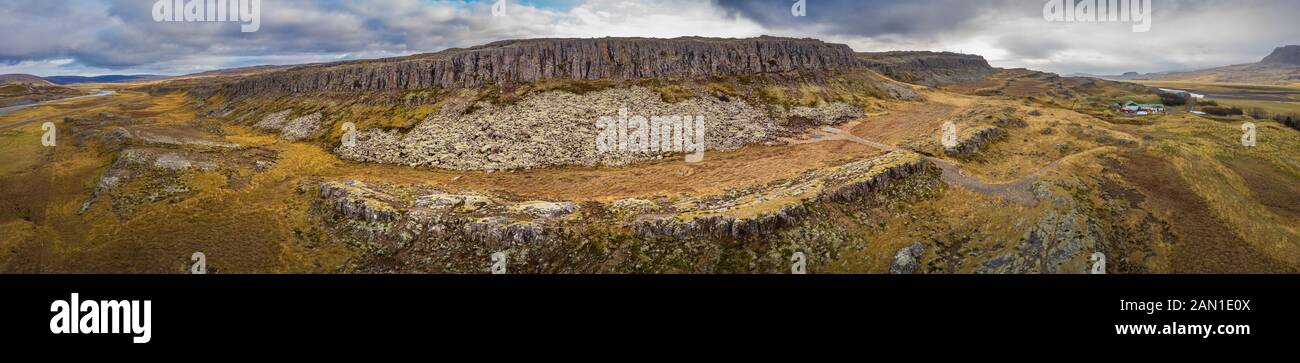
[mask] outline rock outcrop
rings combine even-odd
[[[945,147],[944,152],[948,155],[956,157],[968,156],[976,153],[991,143],[1005,137],[1006,132],[997,127],[984,125],[978,125],[971,127],[967,127],[958,134],[957,143],[955,147]]]
[[[865,53],[858,54],[864,65],[882,74],[903,82],[932,86],[983,79],[993,74],[995,71],[982,56],[944,52],[901,51],[897,52]]]
[[[804,203],[825,202],[852,203],[904,179],[924,173],[932,164],[913,152],[896,151],[879,157],[855,161],[839,167],[816,171],[778,184],[747,190],[737,190],[723,195],[690,198],[651,209],[647,216],[636,219],[632,227],[638,234],[649,237],[664,236],[681,239],[695,237],[720,238],[742,238],[760,236],[797,223],[808,214]]]
[[[655,200],[625,199],[601,204],[590,213],[576,202],[527,200],[469,192],[452,192],[412,186],[398,187],[371,184],[356,180],[328,181],[320,184],[320,198],[334,214],[365,226],[357,229],[376,234],[369,239],[387,241],[399,247],[421,236],[452,236],[487,246],[503,246],[549,242],[566,233],[567,222],[602,218],[611,225],[624,226],[636,236],[647,238],[692,239],[736,239],[762,236],[799,223],[807,214],[806,203],[825,202],[852,203],[904,179],[923,173],[932,165],[916,153],[898,151],[875,158],[860,160],[835,168],[810,172],[800,177],[774,184],[733,191],[720,195],[699,196],[673,200],[663,198]]]
[[[320,182],[319,198],[313,208],[329,227],[331,239],[363,250],[352,267],[361,272],[486,272],[489,255],[504,252],[511,257],[511,273],[602,272],[788,272],[790,251],[803,251],[814,257],[832,253],[850,235],[827,225],[826,214],[873,205],[887,196],[924,192],[938,183],[938,174],[930,162],[917,154],[901,151],[809,172],[794,178],[714,194],[575,201],[534,200],[519,196],[452,190],[421,184],[385,184],[349,180]]]
[[[291,119],[287,118],[292,110],[284,110],[266,116],[254,125],[255,128],[261,129],[267,131],[278,132],[283,139],[294,141],[302,140],[315,136],[322,128],[322,115],[318,112]]]
[[[367,239],[385,242],[388,246],[399,249],[418,238],[442,238],[455,237],[478,242],[483,246],[506,247],[544,242],[550,239],[555,228],[579,212],[579,207],[573,202],[529,201],[519,202],[500,197],[473,192],[454,193],[440,190],[416,190],[411,198],[398,190],[356,180],[323,182],[320,186],[320,197],[337,216],[358,223],[353,230],[367,233]]]
[[[824,107],[794,107],[786,115],[788,125],[792,127],[812,127],[834,125],[856,118],[862,117],[864,113],[861,108],[842,103],[837,102]]]
[[[982,262],[974,273],[987,274],[1076,274],[1087,273],[1089,269],[1088,257],[1094,252],[1101,251],[1106,244],[1106,238],[1101,226],[1078,202],[1063,192],[1053,191],[1054,185],[1042,181],[1035,186],[1036,197],[1051,203],[1050,207],[1034,221],[1030,228],[1012,249]]]
[[[388,91],[461,87],[528,82],[551,79],[592,80],[625,80],[647,78],[697,79],[710,77],[805,71],[809,72],[850,69],[861,64],[847,45],[826,43],[817,40],[771,37],[765,37],[737,39],[687,37],[667,39],[635,38],[545,39],[509,40],[463,49],[451,49],[435,53],[377,60],[340,62],[296,67],[286,70],[250,76],[227,85],[227,90],[239,95],[274,93]]]
[[[920,259],[924,253],[924,246],[920,243],[913,243],[913,244],[898,250],[891,262],[890,271],[891,274],[912,274],[916,272],[920,266]]]

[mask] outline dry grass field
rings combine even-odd
[[[180,92],[151,94],[120,87],[115,95],[36,107],[0,117],[0,201],[0,272],[70,273],[181,273],[195,250],[207,253],[209,270],[221,273],[336,273],[363,252],[355,246],[330,242],[329,224],[313,208],[315,186],[324,180],[350,179],[397,185],[425,185],[447,190],[483,191],[529,199],[609,202],[616,199],[701,196],[764,185],[844,162],[882,155],[885,151],[858,143],[832,140],[749,146],[736,151],[712,153],[698,165],[670,159],[617,168],[562,167],[503,173],[453,171],[341,161],[326,142],[291,142],[247,126],[198,115],[194,99]],[[1260,121],[1258,147],[1246,148],[1239,145],[1240,125],[1183,114],[1158,115],[1139,125],[1108,122],[1091,115],[1079,96],[1051,90],[1078,85],[1011,72],[983,81],[921,91],[922,100],[890,101],[862,98],[875,112],[840,127],[867,141],[921,149],[937,141],[942,122],[954,121],[962,127],[989,124],[1001,114],[1024,122],[1005,128],[1007,135],[969,158],[940,157],[960,167],[961,173],[990,184],[1037,178],[1036,190],[1053,196],[1044,203],[1025,205],[957,186],[938,186],[925,192],[878,196],[872,204],[827,208],[823,219],[801,228],[816,229],[822,223],[848,237],[816,267],[819,272],[887,273],[895,251],[917,241],[931,248],[923,260],[931,273],[972,273],[991,257],[1020,251],[1019,242],[1047,218],[1068,211],[1086,214],[1115,256],[1114,271],[1140,273],[1295,272],[1300,264],[1300,230],[1296,230],[1300,167],[1300,132],[1269,121]],[[81,207],[119,156],[88,145],[74,146],[64,117],[94,117],[108,112],[134,121],[124,129],[242,145],[238,152],[205,152],[225,164],[251,163],[251,158],[274,160],[265,168],[195,170],[127,181],[82,212]],[[338,104],[329,106],[374,127],[408,127],[430,109]],[[60,125],[60,145],[49,149],[38,144],[44,120]],[[817,103],[818,90],[780,95]]]

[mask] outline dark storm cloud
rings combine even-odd
[[[104,8],[101,4],[87,4],[83,7],[68,8],[66,2],[34,0],[0,1],[0,35],[0,62],[9,63],[25,60],[53,58],[67,55],[71,50],[88,46],[96,38],[95,29],[84,25],[93,24],[102,19]]]
[[[715,4],[727,10],[730,14],[751,19],[763,25],[778,29],[816,26],[825,29],[829,34],[867,36],[898,35],[917,35],[924,36],[966,27],[986,12],[995,10],[998,2],[987,2],[963,0],[942,0],[924,1],[902,0],[806,0],[806,16],[796,17],[792,15],[791,8],[796,3],[792,0],[715,0]]]
[[[418,0],[347,0],[322,2],[301,0],[267,0],[261,2],[261,27],[257,32],[241,33],[238,23],[155,22],[152,16],[153,0],[0,0],[0,10],[8,19],[0,23],[0,64],[71,57],[79,65],[110,69],[132,68],[167,61],[204,56],[250,57],[292,54],[363,54],[392,55],[470,45],[516,35],[515,30],[526,34],[527,25],[494,28],[486,5],[455,2],[430,2]],[[518,13],[531,9],[519,8]]]
[[[1007,51],[1011,55],[1022,58],[1035,59],[1043,59],[1048,58],[1059,51],[1068,49],[1069,45],[1061,39],[1040,36],[1032,34],[1013,34],[1000,37],[997,42],[996,45]]]

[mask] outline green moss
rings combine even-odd
[[[673,85],[669,85],[653,88],[654,91],[659,94],[662,100],[669,103],[676,103],[695,97],[693,92],[684,86],[675,84]]]
[[[599,91],[615,87],[616,85],[613,81],[601,79],[602,80],[576,80],[554,79],[539,82],[535,82],[530,85],[526,86],[526,89],[540,91],[546,91],[557,90],[580,95],[591,92]]]
[[[711,94],[711,95],[724,101],[728,101],[733,98],[737,97],[737,93],[733,86],[729,83],[712,82],[707,84],[707,87]]]

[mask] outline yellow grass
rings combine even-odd
[[[1274,123],[1258,123],[1256,147],[1242,147],[1240,140],[1242,133],[1239,123],[1210,121],[1187,115],[1169,115],[1157,124],[1162,136],[1151,150],[1175,165],[1184,178],[1212,207],[1216,215],[1224,219],[1242,239],[1280,260],[1293,266],[1300,263],[1300,230],[1294,222],[1261,205],[1243,179],[1224,163],[1244,157],[1265,160],[1291,183],[1300,178],[1300,132]]]

